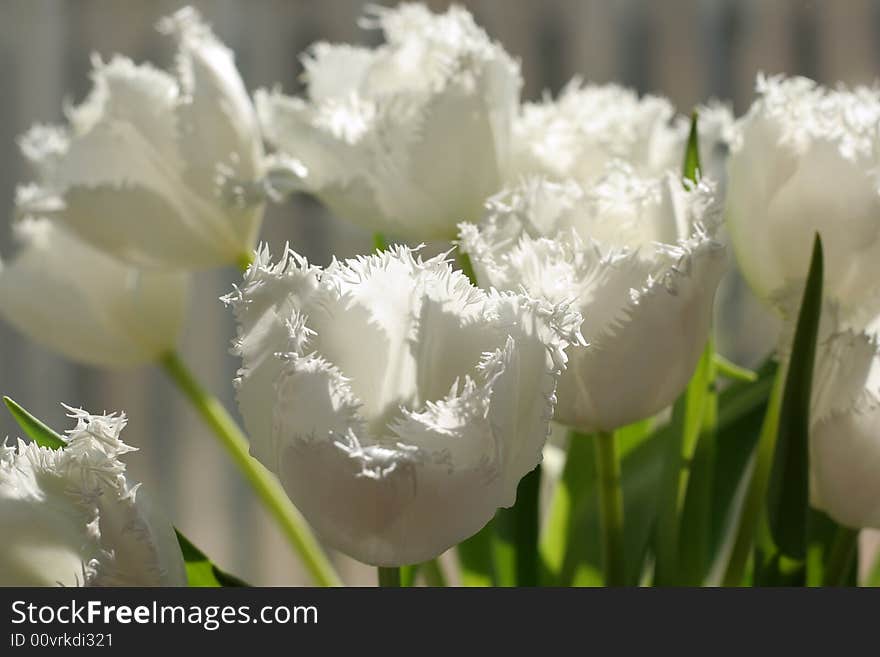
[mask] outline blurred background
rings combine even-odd
[[[803,74],[830,85],[837,82],[874,84],[880,56],[880,0],[663,0],[462,0],[487,32],[523,63],[524,99],[537,99],[546,90],[555,94],[574,74],[594,82],[615,82],[668,96],[683,114],[710,96],[731,101],[738,116],[749,106],[756,72]],[[155,367],[116,372],[77,366],[43,349],[3,324],[0,328],[0,389],[57,429],[70,427],[59,401],[95,412],[125,410],[130,420],[123,438],[142,450],[128,456],[130,474],[164,504],[173,522],[223,567],[258,585],[296,585],[310,582],[234,468],[188,406]],[[153,29],[157,20],[187,2],[90,0],[0,0],[0,209],[11,219],[15,186],[29,177],[14,140],[34,122],[60,122],[63,102],[80,102],[89,89],[90,53],[97,52],[106,58],[116,52],[166,68],[173,64],[173,45]],[[280,84],[288,94],[300,90],[298,55],[315,40],[376,44],[381,35],[359,29],[356,23],[365,3],[359,0],[220,0],[193,2],[235,54],[248,89]],[[231,315],[218,300],[240,276],[231,269],[198,275],[181,352],[211,390],[233,411],[232,381],[238,362],[227,353],[234,330]],[[278,251],[286,240],[317,265],[371,250],[371,235],[333,218],[311,199],[300,197],[269,209],[261,237]],[[374,584],[375,572],[341,556],[337,561],[347,584]],[[13,250],[8,222],[0,222],[0,257],[9,258]],[[9,414],[0,413],[0,436],[20,434]],[[748,318],[731,307],[745,334],[750,330]],[[434,10],[443,10],[449,2],[427,2]]]

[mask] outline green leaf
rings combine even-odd
[[[699,583],[707,566],[710,539],[712,474],[715,434],[717,422],[717,400],[715,396],[715,351],[710,337],[690,382],[674,405],[672,423],[667,433],[660,492],[659,516],[655,531],[655,582],[662,585]],[[701,167],[699,155],[698,114],[694,110],[682,168],[682,177],[686,188],[699,180]]]
[[[750,472],[749,467],[760,433],[777,370],[777,363],[770,358],[757,372],[757,381],[749,383],[743,381],[732,384],[720,393],[718,404],[718,425],[715,446],[711,499],[710,556],[715,573],[723,566],[724,556],[728,554],[735,538],[740,508]],[[709,581],[718,581],[719,573],[713,577],[710,573]]]
[[[542,562],[541,584],[551,586],[601,586],[603,582],[598,499],[593,437],[571,431],[566,462],[561,479],[555,491],[542,537],[540,550]],[[656,489],[659,479],[663,441],[652,432],[653,420],[644,420],[616,431],[616,440],[621,462],[625,525],[624,537],[628,584],[636,585],[640,580],[656,511]]]
[[[595,486],[594,451],[588,435],[571,438],[564,471],[552,499],[541,542],[541,585],[599,586],[602,582],[600,545],[598,539],[598,508]],[[720,559],[721,551],[730,544],[738,508],[737,492],[741,489],[766,409],[777,368],[776,363],[770,360],[758,370],[758,380],[753,383],[736,382],[719,393],[716,446],[713,465],[710,540],[710,556],[712,560]],[[621,455],[626,524],[625,534],[629,583],[638,585],[644,568],[645,558],[657,515],[657,502],[663,455],[675,433],[671,423],[652,431],[654,421],[646,420],[617,431]]]
[[[179,530],[175,529],[178,541],[184,558],[189,587],[244,587],[250,586],[240,579],[223,571],[213,564],[207,556],[182,534]]]
[[[682,530],[682,519],[697,446],[701,438],[707,401],[710,391],[710,386],[714,386],[714,369],[712,365],[714,350],[710,339],[705,348],[690,382],[674,405],[672,421],[666,430],[661,482],[659,486],[659,512],[655,535],[655,584],[666,586],[683,583],[679,577],[680,553],[680,534]],[[703,512],[690,521],[702,523],[700,528],[690,528],[687,533],[689,538],[694,539],[698,533],[708,535],[708,525],[702,527]],[[704,487],[711,485],[708,472],[701,475]],[[704,458],[699,464],[706,468],[712,467],[711,458]],[[707,541],[701,538],[697,551],[704,552]],[[715,440],[708,433],[705,440]]]
[[[858,539],[859,531],[841,526],[825,513],[811,509],[809,523],[809,544],[807,549],[806,586],[853,586],[857,584]]]
[[[524,476],[518,484],[516,502],[513,507],[499,509],[494,520],[495,535],[493,541],[493,553],[500,586],[534,586],[538,584],[539,569],[538,546],[539,511],[538,507],[541,477],[541,466],[540,465]]]
[[[67,444],[60,434],[59,434],[35,417],[9,397],[4,396],[3,400],[13,417],[19,425],[23,432],[39,446],[55,450],[64,448]]]
[[[783,386],[783,371],[780,367],[776,372],[761,427],[754,459],[754,466],[747,483],[747,489],[738,521],[735,525],[729,557],[722,580],[723,586],[739,586],[743,584],[743,580],[758,529],[767,489],[778,426]]]
[[[383,234],[379,232],[373,232],[373,242],[374,250],[379,251],[385,251],[388,245],[386,240]]]
[[[470,259],[468,254],[458,249],[458,261],[462,272],[474,286],[478,285],[477,279]]]
[[[875,555],[873,563],[869,572],[862,586],[871,587],[880,587],[880,550]]]
[[[564,468],[554,493],[541,543],[541,552],[543,569],[541,584],[551,586],[560,586],[577,581],[579,585],[600,586],[602,581],[600,546],[598,539],[598,516],[594,451],[589,437],[571,431]]]
[[[748,382],[755,382],[759,378],[756,372],[740,366],[730,361],[719,353],[714,353],[714,363],[717,375],[733,381]]]
[[[680,584],[696,586],[703,582],[711,562],[712,534],[712,524],[715,511],[713,507],[713,496],[715,457],[717,449],[718,397],[715,387],[714,345],[710,339],[704,357],[704,368],[695,379],[702,380],[705,386],[702,402],[702,418],[696,445],[690,455],[690,462],[684,468],[691,473],[684,483],[685,489],[681,507],[678,567]]]
[[[822,306],[823,260],[821,238],[816,234],[812,258],[798,318],[781,406],[779,425],[772,468],[768,487],[767,506],[768,525],[773,539],[781,554],[792,559],[802,560],[806,557],[809,511],[809,432],[811,392],[815,355]]]
[[[495,570],[493,552],[494,518],[484,528],[474,535],[459,544],[456,548],[460,568],[462,584],[467,587],[486,587],[499,585]]]
[[[701,172],[698,137],[698,112],[694,110],[691,116],[690,130],[686,147],[685,156],[683,166],[683,178],[688,181],[697,182]]]

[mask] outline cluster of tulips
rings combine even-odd
[[[520,64],[457,6],[437,15],[419,4],[367,9],[363,27],[381,30],[385,42],[376,48],[317,43],[301,57],[305,95],[291,98],[278,89],[248,92],[227,49],[193,8],[185,8],[157,23],[179,49],[172,74],[121,56],[93,60],[92,90],[81,104],[65,108],[66,125],[35,125],[18,142],[34,176],[17,190],[13,228],[20,247],[0,268],[0,315],[24,334],[78,362],[113,368],[155,363],[164,368],[225,446],[319,585],[340,583],[324,546],[378,567],[380,583],[547,584],[855,584],[859,530],[880,526],[880,384],[875,329],[880,305],[880,89],[824,88],[809,79],[759,76],[752,106],[738,119],[725,105],[708,102],[687,119],[661,97],[574,80],[555,98],[522,102]],[[0,585],[169,585],[242,583],[215,566],[170,523],[125,472],[124,417],[69,409],[76,426],[62,436],[10,399],[6,403],[32,441],[0,446]],[[243,429],[189,373],[176,349],[192,271],[240,266],[244,278],[223,298],[239,324],[232,346],[242,363],[234,384]],[[317,267],[292,248],[257,244],[264,207],[302,193],[316,196],[330,211],[375,233],[375,252]],[[752,372],[719,357],[714,346],[716,290],[725,273],[738,270],[782,328],[765,365]],[[422,242],[449,244],[431,257]]]

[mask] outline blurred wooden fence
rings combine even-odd
[[[526,98],[537,98],[545,88],[555,92],[574,74],[596,82],[614,81],[666,95],[683,111],[711,96],[732,100],[739,113],[749,104],[756,71],[801,73],[825,82],[874,83],[880,52],[880,1],[710,0],[478,0],[466,3],[487,31],[523,62]],[[225,567],[255,583],[302,584],[308,581],[234,470],[195,417],[156,369],[147,368],[115,373],[75,366],[35,345],[6,326],[0,324],[0,392],[8,394],[59,428],[67,425],[59,401],[93,410],[126,410],[131,421],[124,437],[142,450],[130,457],[132,476],[144,482],[165,505],[173,520]],[[10,217],[15,185],[26,176],[14,139],[33,122],[59,122],[64,99],[81,100],[88,89],[89,54],[121,52],[137,60],[150,60],[163,67],[172,64],[169,44],[152,28],[158,18],[185,3],[161,1],[68,0],[1,0],[0,5],[0,203]],[[355,0],[220,0],[195,3],[233,50],[249,89],[281,83],[287,91],[297,90],[298,54],[315,39],[375,43],[378,36],[356,28],[363,3]],[[231,382],[237,363],[227,352],[234,325],[218,299],[237,277],[233,270],[199,275],[182,351],[209,386],[233,407]],[[327,262],[331,254],[347,257],[370,249],[369,236],[330,217],[313,201],[299,198],[269,212],[262,237],[278,247],[288,240],[317,264]],[[339,561],[350,583],[372,583],[373,573],[344,558]],[[8,258],[12,251],[8,226],[0,230],[0,253]],[[0,436],[19,434],[9,417],[0,412]],[[429,2],[440,10],[447,2]]]

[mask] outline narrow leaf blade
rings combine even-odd
[[[174,529],[184,558],[189,587],[245,587],[249,585],[242,580],[222,570],[212,563],[208,557],[178,530]]]
[[[730,380],[750,383],[758,380],[758,373],[738,365],[732,362],[717,352],[714,356],[714,363],[718,376],[723,377]]]
[[[822,239],[816,234],[811,262],[797,323],[780,412],[779,426],[767,496],[768,525],[774,542],[783,556],[803,560],[806,556],[809,510],[809,443],[808,439],[811,390],[816,347],[822,303],[823,271]]]
[[[701,166],[699,154],[698,127],[698,112],[693,110],[691,117],[690,129],[686,148],[683,166],[683,178],[692,182],[697,182],[701,171]]]
[[[4,396],[3,400],[11,414],[25,434],[34,441],[37,445],[51,449],[61,449],[66,446],[66,442],[63,437],[38,419],[9,397]]]
[[[736,537],[737,521],[740,516],[751,470],[750,466],[768,407],[770,395],[777,372],[776,362],[771,359],[757,371],[757,382],[751,383],[740,381],[732,384],[719,394],[718,423],[712,485],[712,521],[710,535],[710,554],[713,564],[708,581],[712,583],[719,583],[726,560],[731,551]]]

